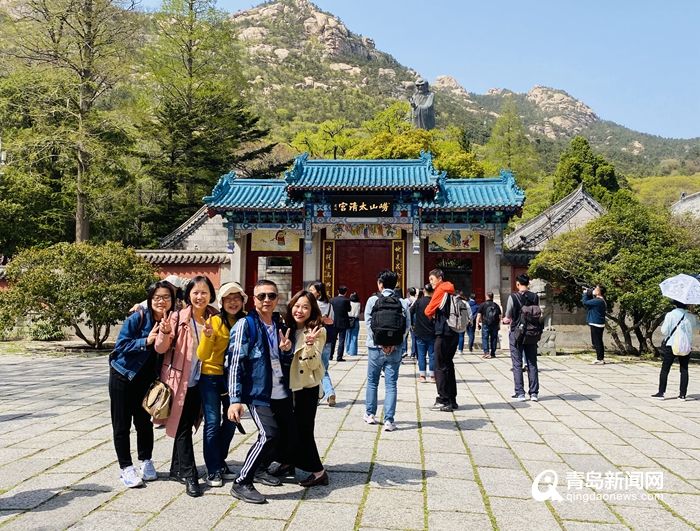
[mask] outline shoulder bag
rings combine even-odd
[[[167,419],[171,413],[172,393],[172,389],[164,382],[160,380],[160,372],[158,369],[157,374],[157,379],[152,382],[142,402],[142,406],[154,419],[159,420]],[[179,324],[179,312],[177,312],[177,318],[172,345],[170,351],[171,359],[168,371],[172,370],[172,363],[177,339]]]

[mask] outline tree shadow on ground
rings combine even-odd
[[[34,419],[42,418],[46,418],[58,416],[58,413],[41,413],[21,412],[12,414],[0,415],[0,422],[15,420],[30,416]]]
[[[70,488],[66,491],[64,486],[51,489],[38,489],[19,492],[13,495],[0,498],[0,510],[31,510],[32,512],[45,511],[53,511],[67,506],[77,498],[94,496],[105,492],[104,486],[93,484],[83,484],[78,488]]]

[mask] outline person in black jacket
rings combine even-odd
[[[537,344],[532,345],[520,344],[516,342],[514,332],[519,323],[521,315],[521,310],[524,305],[539,305],[539,298],[537,294],[528,290],[530,279],[528,275],[523,273],[516,277],[516,287],[519,293],[512,293],[509,298],[503,323],[510,324],[509,339],[511,358],[514,380],[515,393],[511,399],[519,402],[527,400],[524,388],[522,353],[524,351],[527,362],[530,400],[536,402],[538,401],[539,388],[537,358]]]
[[[435,332],[434,322],[425,316],[425,309],[430,302],[433,294],[433,287],[427,283],[423,291],[424,295],[416,300],[409,310],[412,324],[411,329],[415,339],[419,369],[419,381],[425,384],[428,376],[434,383],[434,354]],[[427,375],[426,372],[426,353],[428,357]]]
[[[597,359],[592,362],[592,364],[599,365],[605,364],[604,357],[604,351],[603,334],[605,327],[606,303],[604,297],[606,292],[606,288],[599,284],[592,290],[584,289],[583,294],[582,303],[587,309],[587,316],[586,320],[590,327],[592,344],[596,352]]]
[[[330,358],[332,361],[336,342],[338,347],[337,354],[337,362],[344,362],[346,332],[349,327],[349,314],[351,307],[349,299],[345,297],[347,290],[346,286],[339,286],[338,291],[339,295],[330,299],[330,303],[333,308],[333,312],[335,316],[335,337],[331,338],[331,349]]]

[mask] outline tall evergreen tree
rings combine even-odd
[[[508,169],[514,173],[517,181],[522,186],[533,183],[537,180],[537,153],[526,135],[526,131],[519,116],[516,104],[512,97],[506,97],[500,110],[500,115],[495,124],[488,142],[484,147],[484,165],[488,173],[497,174],[502,169]]]
[[[587,192],[591,194],[596,200],[605,206],[609,206],[612,202],[613,195],[620,188],[613,164],[606,161],[602,155],[595,155],[588,142],[585,138],[578,136],[572,140],[568,149],[562,154],[554,177],[551,203],[554,204],[578,188],[583,182]]]
[[[240,72],[237,41],[226,13],[215,9],[215,0],[165,0],[155,18],[158,35],[149,52],[149,65],[156,96],[155,111],[144,130],[157,148],[144,155],[149,173],[164,187],[164,202],[152,220],[158,224],[157,232],[164,234],[178,226],[201,206],[201,198],[210,192],[220,175],[236,168],[253,177],[268,176],[282,170],[287,163],[263,166],[246,173],[245,164],[270,154],[275,145],[263,142],[268,133],[248,107],[244,95],[245,83]]]

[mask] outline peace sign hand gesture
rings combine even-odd
[[[285,333],[284,335],[280,329],[279,334],[280,338],[279,342],[279,346],[282,351],[289,351],[292,347],[292,343],[290,339],[289,340],[290,329],[287,329],[286,335]]]
[[[212,336],[214,331],[211,322],[211,317],[209,317],[209,318],[205,320],[203,329],[202,331],[204,335],[208,338]]]
[[[312,331],[308,331],[306,332],[305,341],[307,345],[312,345],[315,343],[316,339],[322,328],[318,326],[316,326]]]
[[[168,314],[164,316],[160,323],[160,331],[164,334],[170,334],[171,330],[170,319],[172,312],[169,312]]]

